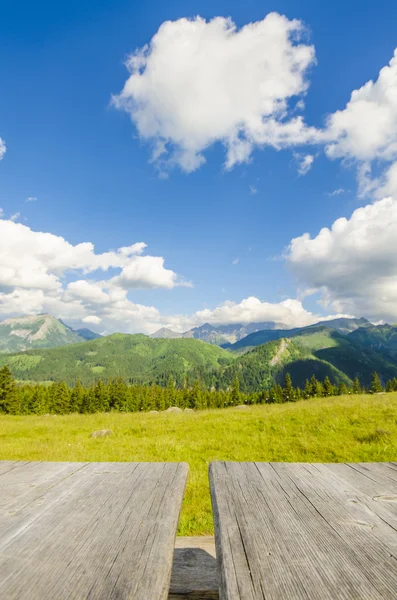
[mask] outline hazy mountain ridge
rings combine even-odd
[[[286,338],[295,337],[296,335],[322,327],[336,331],[341,334],[348,335],[359,329],[365,329],[375,327],[367,319],[361,318],[357,319],[351,318],[339,318],[326,321],[321,321],[315,324],[299,328],[268,330],[262,330],[254,332],[248,335],[229,347],[231,351],[239,351],[285,337]]]
[[[46,314],[41,315],[27,316],[17,318],[13,318],[0,322],[0,353],[6,353],[21,352],[27,350],[37,348],[48,348],[83,342],[87,340],[89,335],[93,339],[101,336],[87,329],[83,329],[76,331],[66,325],[61,321],[50,315]]]
[[[227,347],[237,342],[252,333],[262,330],[273,330],[277,328],[276,322],[261,322],[257,323],[253,322],[246,324],[235,324],[214,326],[208,323],[199,326],[182,333],[175,332],[169,329],[164,327],[149,336],[156,339],[161,338],[171,339],[182,338],[190,338],[199,339],[203,341],[223,347]]]

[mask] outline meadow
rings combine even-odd
[[[248,461],[345,462],[397,461],[397,393],[384,394],[343,396],[304,400],[293,403],[250,406],[243,410],[234,408],[197,411],[193,413],[122,413],[76,414],[60,416],[0,416],[0,460],[83,461],[187,461],[191,467],[179,527],[179,535],[200,535],[213,533],[213,528],[207,471],[210,460]],[[92,431],[111,428],[113,436],[102,438],[89,438]]]

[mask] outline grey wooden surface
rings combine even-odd
[[[218,586],[218,573],[216,561],[215,546],[215,541],[213,536],[190,536],[188,537],[177,537],[175,543],[174,556],[170,587],[169,600],[219,600]]]
[[[0,461],[0,600],[28,600],[118,599],[151,600],[166,599],[168,595],[176,530],[189,466],[182,463],[88,463],[20,462]]]
[[[220,574],[220,600],[298,599],[329,600],[350,599],[358,600],[397,599],[397,463],[340,464],[244,463],[215,462],[210,465],[209,471],[215,527],[216,551]]]

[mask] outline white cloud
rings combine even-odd
[[[237,258],[232,261],[232,265],[236,265],[238,264],[240,259],[238,258]]]
[[[224,324],[275,321],[279,326],[295,327],[308,325],[320,320],[321,317],[314,315],[305,309],[300,301],[293,299],[288,299],[278,303],[263,302],[259,299],[255,297],[249,297],[238,303],[228,301],[220,305],[214,309],[207,309],[194,313],[194,319],[198,324],[202,324],[206,322],[213,324]]]
[[[50,233],[36,232],[22,224],[2,219],[0,223],[0,286],[57,290],[61,288],[61,278],[65,272],[79,271],[85,274],[99,270],[106,271],[110,268],[121,268],[121,274],[111,280],[112,285],[130,288],[148,288],[157,287],[170,288],[183,283],[174,272],[164,268],[164,261],[163,257],[140,256],[147,245],[141,242],[113,251],[97,254],[92,243],[88,242],[72,245],[63,238]]]
[[[131,331],[152,329],[151,323],[161,319],[157,308],[135,304],[128,297],[128,290],[142,288],[162,288],[169,289],[178,285],[187,285],[171,270],[165,268],[163,257],[141,255],[147,245],[142,242],[100,254],[95,253],[93,244],[86,242],[74,246],[63,238],[49,233],[36,232],[24,225],[0,218],[0,315],[7,316],[48,312],[68,320],[88,322],[94,324],[101,322],[111,330],[120,329]],[[81,275],[102,271],[102,279],[86,279]],[[120,270],[120,274],[103,279],[103,274],[110,268]]]
[[[31,196],[29,197],[27,197],[25,201],[26,202],[32,202],[37,201],[37,197]]]
[[[98,316],[94,315],[90,315],[85,317],[82,319],[82,322],[86,324],[99,325],[102,321],[102,319]]]
[[[292,240],[285,254],[285,258],[301,284],[306,286],[309,293],[321,291],[323,304],[335,311],[365,316],[374,321],[383,319],[395,322],[397,318],[397,200],[389,197],[355,210],[349,219],[341,218],[335,221],[330,229],[324,227],[314,239],[307,233]]]
[[[377,159],[391,160],[397,156],[397,48],[389,65],[382,68],[376,81],[369,81],[359,89],[352,92],[350,100],[344,110],[337,111],[328,118],[327,127],[330,137],[333,141],[326,146],[326,153],[331,158],[349,158],[365,162]]]
[[[314,162],[315,156],[310,154],[308,154],[294,153],[294,157],[295,159],[298,163],[298,173],[301,177],[302,176],[306,175],[312,167]]]
[[[2,160],[7,150],[6,145],[3,139],[1,137],[0,140],[0,160]]]
[[[330,197],[332,197],[337,196],[342,194],[346,192],[345,191],[344,188],[338,188],[333,191],[329,193],[326,194]]]
[[[20,217],[20,212],[18,212],[14,213],[10,218],[10,221],[14,221],[13,222],[17,221]]]
[[[113,284],[127,289],[136,288],[146,288],[161,287],[170,289],[178,285],[178,278],[176,273],[164,267],[164,258],[160,257],[144,256],[132,257],[129,263],[123,269],[120,275],[112,279]],[[191,284],[179,282],[179,285],[189,286]]]
[[[250,194],[252,195],[256,195],[258,193],[258,189],[254,185],[250,185],[249,188]]]
[[[314,47],[304,42],[305,29],[301,21],[288,19],[277,13],[270,13],[261,21],[249,24],[238,30],[231,19],[217,17],[208,22],[199,17],[164,22],[148,45],[135,51],[128,59],[127,64],[130,74],[121,93],[113,97],[114,105],[129,114],[141,137],[153,143],[152,161],[157,161],[162,169],[168,166],[177,165],[186,172],[194,171],[205,162],[204,151],[216,142],[221,142],[226,150],[225,168],[232,168],[235,164],[248,161],[255,147],[269,145],[278,148],[317,140],[320,134],[316,129],[306,127],[301,116],[290,117],[296,108],[303,104],[295,101],[308,89],[307,71],[315,62]],[[293,98],[296,103],[293,109],[289,105]]]

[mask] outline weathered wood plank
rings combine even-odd
[[[211,463],[209,472],[215,524],[215,535],[220,576],[220,598],[224,600],[295,599],[393,599],[397,597],[397,538],[394,503],[374,499],[377,495],[394,496],[395,483],[383,466],[374,467],[362,465],[358,471],[353,466],[282,463]]]
[[[213,536],[199,536],[197,537],[177,537],[175,543],[174,555],[169,596],[169,600],[219,600],[219,591],[218,576],[215,549],[215,541]]]
[[[30,463],[12,470],[0,477],[0,598],[11,600],[82,599],[166,599],[168,594],[176,529],[188,471],[187,465],[167,463]]]

